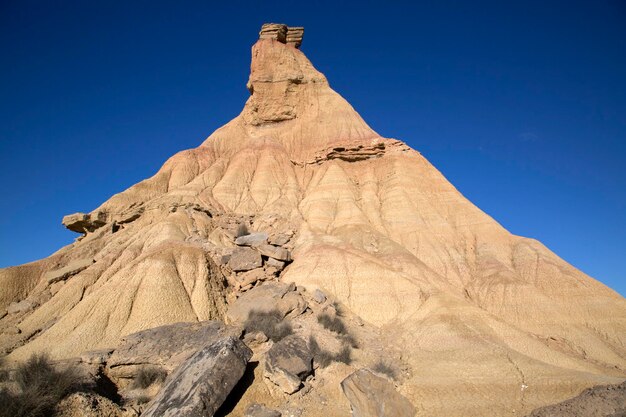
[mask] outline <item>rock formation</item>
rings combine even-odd
[[[317,364],[336,358],[328,368],[320,366],[289,403],[263,383],[262,366],[235,412],[266,395],[272,409],[300,404],[301,416],[345,416],[351,406],[339,391],[340,382],[355,371],[384,358],[399,368],[396,390],[424,415],[475,416],[523,416],[538,407],[574,396],[589,386],[620,383],[626,376],[626,299],[568,264],[537,241],[512,234],[462,196],[421,154],[399,140],[380,137],[336,91],[299,49],[303,28],[265,24],[252,51],[251,73],[247,85],[251,94],[241,113],[194,149],[182,151],[170,158],[155,175],[110,198],[91,213],[67,216],[62,223],[83,236],[45,259],[0,271],[0,346],[13,362],[44,350],[57,359],[78,356],[87,351],[115,348],[129,334],[164,325],[220,319],[239,326],[254,313],[250,306],[268,299],[286,320],[299,316],[294,332],[318,348]],[[268,351],[272,345],[258,333],[252,340]],[[340,354],[347,345],[356,345],[348,356]],[[349,340],[356,333],[358,344]]]

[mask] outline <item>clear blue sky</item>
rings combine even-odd
[[[239,113],[248,95],[246,88],[251,47],[263,22],[273,21],[306,27],[302,50],[364,117],[381,135],[401,139],[424,154],[464,195],[514,233],[539,239],[568,262],[626,295],[626,3],[622,1],[437,1],[375,4],[365,1],[299,2],[123,1],[113,2],[4,0],[0,4],[0,180],[3,188],[0,203],[0,267],[19,264],[47,256],[77,236],[61,227],[61,216],[78,211],[90,211],[112,195],[153,174],[174,152],[197,146],[211,132]]]

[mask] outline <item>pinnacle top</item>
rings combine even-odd
[[[298,48],[301,45],[304,32],[304,27],[289,27],[284,24],[266,23],[262,25],[259,35],[259,39],[273,39],[285,44]]]

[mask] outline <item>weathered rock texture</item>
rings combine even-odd
[[[227,326],[217,320],[198,323],[178,323],[154,328],[138,332],[123,338],[121,342],[104,361],[107,365],[107,374],[114,379],[134,377],[139,369],[146,366],[155,366],[163,369],[168,372],[172,371],[188,358],[208,344],[214,343],[227,337],[238,337],[240,333],[237,329]],[[101,351],[97,351],[88,356],[97,358],[101,356]]]
[[[353,417],[414,417],[416,413],[415,407],[404,397],[396,391],[392,383],[385,379],[375,375],[366,369],[362,369],[348,376],[341,384],[342,389],[351,404]]]
[[[145,417],[200,417],[213,416],[244,373],[248,361],[253,353],[239,340],[231,337],[213,343],[197,352],[179,367],[174,373],[169,376],[163,388],[141,415]]]
[[[265,360],[265,376],[275,384],[283,391],[288,394],[296,392],[302,386],[302,380],[311,373],[313,357],[306,342],[301,337],[292,335],[281,340],[272,346],[267,353]]]
[[[251,94],[240,114],[205,140],[199,147],[173,155],[155,175],[110,198],[85,218],[66,223],[87,235],[48,258],[25,265],[0,270],[0,308],[26,300],[33,308],[0,318],[0,347],[10,352],[8,360],[21,359],[36,351],[48,351],[55,357],[75,356],[84,351],[113,346],[128,334],[160,325],[225,317],[226,304],[240,295],[233,292],[238,280],[227,260],[234,252],[238,224],[272,236],[293,236],[286,244],[293,262],[280,271],[266,269],[267,258],[260,254],[265,272],[311,290],[318,288],[339,301],[397,347],[413,373],[406,375],[399,391],[427,415],[522,416],[536,407],[570,398],[589,386],[617,383],[626,377],[626,299],[568,264],[537,241],[513,235],[461,195],[421,154],[399,140],[380,137],[335,90],[300,50],[281,42],[264,36],[252,48],[251,74],[247,85]],[[66,267],[75,259],[94,259],[92,266],[51,285],[43,274]]]

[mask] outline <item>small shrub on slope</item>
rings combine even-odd
[[[262,311],[256,311],[252,310],[249,314],[248,318],[244,324],[246,332],[258,331],[262,332],[270,339],[276,343],[294,332],[291,326],[288,322],[283,320],[282,316],[278,310],[273,310],[268,312]]]

